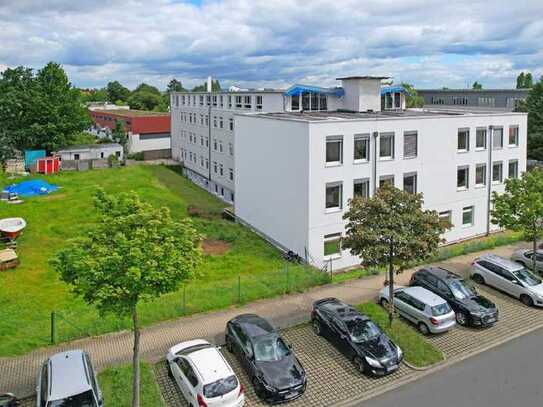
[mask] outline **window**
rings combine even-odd
[[[103,160],[104,156],[104,152],[101,152],[100,155],[100,156]]]
[[[223,168],[223,164],[219,164],[219,172],[220,176],[223,176],[224,174]]]
[[[325,204],[327,210],[334,210],[342,208],[342,182],[332,183],[326,184],[326,195],[325,200],[326,200]]]
[[[251,109],[252,105],[251,104],[251,96],[249,95],[245,96],[244,97],[244,107],[247,109]]]
[[[518,146],[519,144],[519,130],[518,126],[510,126],[509,129],[509,143],[508,141],[509,146]]]
[[[228,95],[228,108],[232,108],[232,96],[230,95]]]
[[[475,179],[475,185],[478,186],[482,186],[486,185],[486,164],[477,164],[476,166]]]
[[[370,140],[369,135],[354,135],[354,161],[356,162],[369,161],[370,144]]]
[[[179,97],[177,94],[175,97],[175,106],[178,107],[179,107]]]
[[[232,168],[230,168],[229,171],[229,177],[232,182],[234,179],[234,172]]]
[[[474,209],[473,205],[468,207],[464,207],[462,210],[462,222],[463,226],[472,226],[473,224],[473,213]]]
[[[204,146],[204,137],[202,136],[200,136],[200,142],[201,146]]]
[[[342,136],[336,136],[332,137],[327,137],[326,142],[326,164],[341,164],[342,162],[343,144],[343,140]]]
[[[324,111],[322,110],[326,111],[327,109],[327,96],[325,95],[320,95],[319,101],[320,105],[319,106],[319,110]]]
[[[221,128],[222,129],[224,125],[223,124],[223,118],[221,115],[219,118],[219,128]]]
[[[458,130],[457,143],[457,150],[460,152],[464,152],[469,151],[469,129],[460,129]]]
[[[223,108],[224,104],[223,96],[221,95],[219,99],[220,107]]]
[[[360,179],[354,180],[353,187],[353,196],[356,197],[369,198],[369,179],[365,178],[367,179]]]
[[[457,170],[457,188],[460,189],[468,189],[469,187],[469,169],[468,165],[463,167],[459,167]]]
[[[80,158],[80,154],[76,153],[75,155],[74,153],[74,160],[79,160]]]
[[[232,157],[234,153],[234,150],[233,143],[229,143],[229,153]]]
[[[209,116],[207,115],[205,115],[205,125],[208,126],[209,124]]]
[[[219,152],[221,152],[222,154],[223,150],[223,145],[222,141],[219,141]]]
[[[199,102],[200,106],[203,106],[204,104],[204,95],[199,95]]]
[[[213,127],[216,128],[217,128],[217,118],[215,115],[213,118]]]
[[[503,163],[501,162],[495,162],[493,163],[492,176],[492,181],[495,183],[501,183],[503,180]]]
[[[200,125],[202,125],[203,127],[204,123],[204,118],[203,114],[200,114]]]
[[[217,139],[214,139],[213,143],[214,151],[217,151],[218,149],[218,144]]]
[[[176,360],[176,362],[179,366],[183,374],[193,387],[196,387],[198,384],[198,380],[193,370],[188,361],[183,358],[180,358]]]
[[[487,139],[487,129],[485,128],[477,128],[476,131],[476,149],[486,149]]]
[[[234,120],[235,119],[231,118],[229,120],[229,127],[230,131],[233,131],[234,129]]]
[[[296,96],[292,96],[291,99],[291,111],[298,111],[300,108],[300,96],[298,95]]]
[[[479,96],[478,101],[479,106],[482,106],[495,107],[495,98],[493,97],[480,97]]]
[[[394,186],[394,175],[385,175],[380,177],[379,184],[380,187],[384,186],[386,184],[390,184],[388,185]]]
[[[215,106],[216,108],[217,104],[217,95],[213,95],[212,98],[212,102],[213,106]]]
[[[216,174],[218,171],[217,162],[215,161],[214,160],[213,165],[214,173]]]
[[[200,164],[203,168],[204,166],[204,157],[202,156],[200,156]]]
[[[208,169],[209,169],[209,161],[206,157],[205,162],[205,168]]]
[[[503,128],[494,128],[493,133],[493,149],[499,149],[503,148]]]
[[[416,157],[418,152],[418,148],[417,143],[418,135],[416,131],[411,131],[413,132],[404,132],[404,158],[412,158]]]
[[[404,174],[403,181],[403,190],[409,193],[416,194],[417,192],[417,174],[415,173],[407,173],[409,174]]]
[[[508,164],[508,177],[511,178],[518,178],[518,161],[516,160],[510,160]]]
[[[394,133],[382,133],[380,136],[380,146],[379,155],[381,159],[394,159]]]
[[[324,256],[337,255],[341,253],[341,233],[335,233],[333,234],[329,234],[324,236]]]
[[[242,106],[242,96],[238,95],[237,96],[236,94],[235,99],[236,108],[241,108]]]
[[[260,94],[260,96],[256,96],[256,109],[258,110],[262,110],[262,102],[263,98]]]
[[[445,228],[453,227],[452,226],[452,211],[448,210],[449,211],[445,211],[439,212],[439,221],[441,226]]]
[[[205,139],[205,146],[208,147],[209,147],[209,139],[207,136]]]

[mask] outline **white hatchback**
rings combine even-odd
[[[170,374],[177,384],[184,397],[191,407],[242,407],[245,401],[243,385],[239,381],[233,370],[217,347],[204,340],[199,339],[181,343],[170,348],[167,354],[167,358]]]

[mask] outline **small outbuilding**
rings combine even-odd
[[[117,143],[109,143],[107,144],[93,144],[69,146],[58,151],[57,154],[62,161],[96,160],[106,159],[111,155],[116,156],[119,160],[123,160],[123,149],[121,145]]]

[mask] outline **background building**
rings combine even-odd
[[[530,89],[421,89],[417,89],[417,93],[424,98],[424,103],[429,107],[434,107],[453,106],[456,108],[485,108],[483,109],[493,108],[508,111],[513,111],[520,100],[525,100]]]

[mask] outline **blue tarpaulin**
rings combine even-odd
[[[333,88],[326,88],[315,86],[296,84],[287,89],[284,94],[287,96],[297,96],[303,93],[311,93],[331,95],[335,95],[336,97],[340,97],[344,95],[344,89],[339,87]]]
[[[58,186],[50,184],[45,181],[41,180],[28,180],[17,184],[13,184],[5,188],[4,188],[3,192],[14,193],[22,197],[30,197],[40,195],[45,195],[58,190]]]
[[[399,93],[406,92],[405,88],[401,86],[397,85],[394,86],[388,86],[382,87],[380,92],[382,96],[383,95],[390,93]]]

